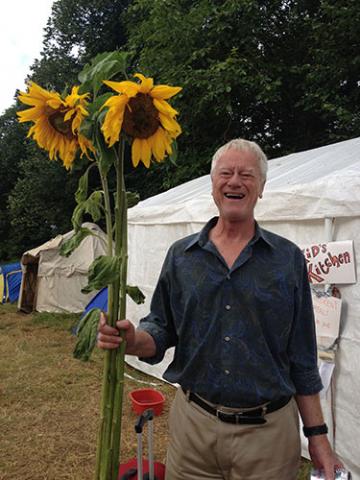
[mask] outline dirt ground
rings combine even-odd
[[[102,352],[96,352],[92,360],[86,363],[73,359],[72,352],[76,339],[65,326],[58,322],[51,326],[48,321],[36,322],[36,315],[26,315],[0,307],[0,480],[92,480],[95,464],[96,441],[99,413],[102,370]],[[127,374],[141,381],[154,382],[166,398],[164,412],[154,420],[154,432],[155,438],[154,453],[157,461],[164,462],[167,442],[167,411],[175,391],[174,387],[142,374],[128,367]],[[148,385],[127,378],[124,397],[121,459],[125,462],[136,455],[136,437],[134,426],[137,416],[133,411],[127,392]]]
[[[97,430],[98,426],[103,353],[96,351],[91,360],[85,363],[73,358],[72,353],[76,340],[70,331],[75,319],[67,321],[60,317],[38,314],[28,315],[17,313],[15,306],[0,306],[0,480],[91,480],[94,475]],[[131,390],[148,386],[145,382],[156,382],[156,388],[167,397],[163,414],[155,418],[154,425],[155,446],[154,451],[156,461],[164,462],[166,453],[168,409],[175,393],[174,387],[127,367],[127,376],[124,396],[121,459],[122,463],[136,456],[136,437],[134,426],[137,416],[133,411],[128,394]],[[308,479],[303,468],[298,478]]]

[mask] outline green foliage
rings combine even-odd
[[[10,235],[12,229],[11,224],[11,214],[8,204],[8,197],[17,181],[19,165],[24,155],[24,144],[25,130],[24,126],[19,124],[16,117],[16,111],[15,107],[10,107],[0,118],[0,202],[1,206],[0,211],[0,230],[1,234],[0,251],[0,260],[7,260],[13,256],[18,257],[18,251]]]
[[[177,166],[162,166],[147,173],[147,184],[158,181],[157,176],[162,178],[161,190],[208,172],[212,152],[218,147],[233,137],[243,137],[258,141],[270,157],[326,144],[334,140],[334,130],[339,132],[337,140],[359,135],[359,89],[356,81],[359,77],[359,38],[357,32],[359,11],[354,0],[340,7],[337,1],[229,0],[221,2],[214,0],[188,1],[134,0],[126,13],[129,36],[127,48],[137,58],[135,67],[146,74],[155,74],[161,82],[184,86],[175,101],[180,113],[180,119],[184,132],[179,138],[180,157]]]
[[[97,55],[89,64],[85,65],[84,69],[81,71],[78,77],[81,84],[81,92],[87,92],[92,90],[93,98],[96,98],[99,91],[103,85],[103,81],[110,79],[121,72],[126,76],[126,70],[128,54],[124,52],[115,51],[111,52],[105,52]]]
[[[73,253],[73,252],[81,243],[87,236],[92,235],[92,231],[88,229],[83,227],[80,227],[71,237],[71,238],[63,242],[60,247],[60,255],[68,257],[69,256]]]
[[[134,206],[139,202],[140,198],[138,194],[136,193],[127,191],[126,194],[126,204],[128,208],[132,208]]]
[[[136,286],[131,286],[127,285],[126,288],[126,292],[130,297],[136,304],[143,304],[145,301],[145,296],[141,290]]]
[[[108,285],[115,282],[119,279],[120,271],[120,261],[119,257],[113,256],[99,256],[94,260],[89,269],[88,280],[88,285],[84,287],[81,291],[86,294],[94,290],[99,290]]]
[[[81,320],[79,324],[77,333],[78,339],[73,353],[73,357],[84,361],[88,361],[95,346],[96,342],[101,310],[97,308],[94,308],[89,310],[86,314]]]
[[[90,60],[100,53],[100,59],[117,50],[107,67],[109,72],[117,64],[115,71],[123,74],[123,51],[129,52],[129,73],[140,72],[155,78],[155,82],[183,86],[183,91],[173,100],[184,132],[178,139],[178,159],[172,163],[173,158],[147,169],[141,165],[133,170],[128,147],[126,151],[125,178],[127,189],[138,192],[141,198],[146,198],[185,181],[208,173],[212,154],[216,148],[229,139],[240,136],[258,141],[268,154],[273,157],[354,137],[360,135],[360,88],[360,42],[358,32],[360,10],[356,0],[340,3],[335,0],[200,0],[196,2],[188,0],[123,0],[56,0],[45,30],[43,51],[32,67],[30,78],[43,86],[60,92],[76,84],[79,73],[97,75]],[[0,117],[0,165],[1,171],[0,258],[19,255],[23,251],[70,227],[69,217],[73,207],[72,196],[78,176],[86,170],[85,162],[77,162],[72,173],[67,175],[44,160],[44,175],[36,164],[31,168],[31,158],[42,158],[25,140],[26,126],[18,124],[13,107]],[[112,165],[112,155],[108,155],[99,128],[105,109],[99,114],[99,107],[110,96],[99,90],[97,99],[81,129],[87,137],[96,139],[96,146],[102,153],[102,174],[107,175]],[[89,190],[96,189],[100,179],[93,172],[88,176]],[[114,179],[109,175],[110,192],[114,190]],[[48,189],[49,177],[53,188]],[[81,217],[88,215],[83,208]]]
[[[34,151],[33,145],[29,145],[27,152],[29,157],[21,161],[18,170],[18,177],[8,198],[9,211],[11,219],[11,229],[10,233],[13,246],[19,256],[27,249],[35,247],[60,233],[64,233],[70,229],[71,225],[69,220],[74,206],[74,199],[75,183],[77,179],[76,175],[69,176],[58,162],[51,162],[38,150]]]
[[[76,2],[69,0],[58,0],[53,3],[52,14],[45,29],[44,44],[41,58],[36,60],[32,68],[31,79],[47,88],[52,88],[60,92],[65,88],[77,83],[77,75],[85,64],[99,53],[118,49],[126,43],[126,37],[122,21],[122,13],[126,10],[129,0],[80,0]]]

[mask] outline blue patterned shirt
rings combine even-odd
[[[322,387],[317,366],[317,353],[313,310],[305,260],[299,248],[288,240],[261,228],[256,224],[255,236],[243,250],[230,269],[214,245],[209,239],[209,230],[218,222],[215,216],[199,233],[191,235],[174,243],[167,254],[152,300],[150,314],[141,320],[139,328],[151,334],[156,344],[156,356],[142,359],[151,364],[160,363],[168,347],[175,346],[174,358],[164,374],[166,380],[180,385],[200,395],[211,402],[231,407],[255,405],[296,393],[306,395],[318,393]]]

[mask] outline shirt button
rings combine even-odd
[[[227,336],[223,339],[227,342],[230,341],[230,337],[228,336]]]
[[[226,369],[225,371],[224,371],[226,375],[229,375],[230,373],[230,371]]]
[[[225,308],[226,310],[230,310],[231,308],[231,306],[230,305],[226,305]]]
[[[231,278],[230,274],[229,273],[226,277],[226,279],[230,280]]]

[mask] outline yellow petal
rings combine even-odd
[[[69,120],[70,118],[71,120],[71,118],[75,112],[75,110],[73,109],[69,109],[71,110],[68,110],[66,114],[64,116],[64,120],[65,122]]]
[[[134,167],[136,168],[138,165],[140,160],[141,154],[141,143],[139,138],[135,138],[133,141],[132,146],[132,162]]]
[[[157,85],[151,90],[150,95],[154,98],[166,100],[172,97],[178,93],[182,90],[182,87],[172,87],[165,85]]]
[[[141,151],[141,160],[146,167],[147,168],[151,167],[150,166],[151,154],[151,149],[149,144],[148,143],[147,139],[140,139]]]
[[[109,81],[104,81],[105,84],[117,92],[122,94],[126,94],[129,98],[136,96],[137,92],[138,94],[140,90],[140,85],[134,82],[128,81],[117,82]]]
[[[141,80],[141,82],[139,92],[142,93],[149,93],[153,87],[153,78],[147,78],[143,75],[139,73],[137,73],[133,75]]]
[[[153,103],[156,109],[160,112],[166,115],[168,115],[172,117],[178,114],[178,112],[169,105],[165,100],[161,100],[154,98],[153,101]]]
[[[113,97],[106,102],[103,107],[107,106],[108,102],[111,106],[105,116],[103,124],[101,128],[106,142],[108,143],[109,147],[113,146],[118,140],[122,126],[125,108],[129,97],[125,96],[118,95]]]
[[[165,134],[164,130],[160,127],[159,127],[153,136],[148,139],[149,140],[151,139],[152,150],[154,157],[156,161],[160,162],[164,159],[165,155]]]
[[[159,118],[161,123],[165,130],[167,130],[173,138],[176,138],[181,132],[181,128],[179,124],[175,120],[168,116],[161,113],[159,113]]]
[[[59,109],[59,107],[63,105],[63,101],[62,103],[61,99],[51,99],[47,101],[47,105],[48,105],[55,110]]]

